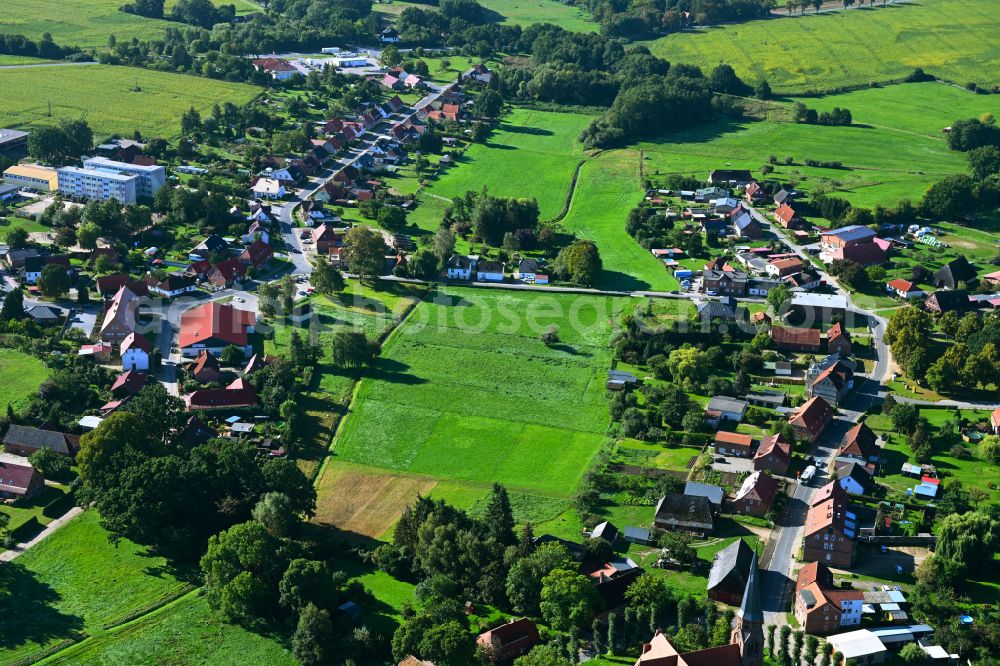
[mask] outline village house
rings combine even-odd
[[[807,370],[805,381],[805,397],[809,398],[817,396],[821,397],[830,405],[837,406],[844,401],[854,385],[854,363],[842,358],[837,354],[833,354],[820,361],[811,363]]]
[[[835,474],[837,484],[851,495],[869,495],[876,485],[871,472],[864,464],[854,460],[838,459],[835,463]]]
[[[821,335],[819,329],[807,328],[797,328],[778,326],[772,326],[770,332],[772,344],[777,350],[808,352],[818,352],[820,348]]]
[[[764,517],[770,510],[778,491],[778,482],[765,472],[755,471],[747,477],[744,480],[732,501],[733,513],[760,517]]]
[[[687,481],[684,487],[684,495],[690,497],[703,497],[708,500],[714,513],[721,512],[725,496],[725,492],[720,486],[712,484],[691,481]]]
[[[845,316],[848,305],[847,297],[837,294],[824,294],[795,292],[791,296],[789,308],[789,318],[796,322],[809,323],[833,322],[836,318]]]
[[[817,396],[810,399],[788,417],[788,421],[797,439],[803,439],[813,444],[822,433],[833,418],[834,410],[822,397]]]
[[[827,345],[827,354],[839,354],[843,356],[850,356],[852,349],[852,344],[849,332],[843,327],[842,323],[838,322],[829,328],[826,335]]]
[[[967,285],[975,280],[977,275],[977,271],[968,261],[964,256],[959,256],[934,273],[932,280],[934,287],[952,290],[958,289],[963,282]]]
[[[792,207],[785,202],[778,206],[774,212],[774,216],[779,225],[787,229],[794,229],[799,228],[803,225],[804,221]]]
[[[273,251],[270,245],[266,242],[262,240],[254,240],[249,246],[245,248],[238,258],[241,264],[248,268],[258,269],[270,261],[273,255]]]
[[[5,453],[27,457],[40,450],[47,449],[64,456],[74,456],[79,447],[79,438],[74,435],[69,435],[53,430],[42,429],[18,424],[11,424],[8,428],[3,441]]]
[[[472,258],[462,255],[452,255],[447,264],[447,278],[453,280],[470,280],[475,262]]]
[[[689,532],[699,536],[705,536],[711,533],[714,528],[714,513],[709,499],[703,496],[690,496],[678,493],[668,493],[659,499],[654,512],[654,527],[661,529],[679,530]]]
[[[751,204],[763,202],[766,198],[766,192],[760,184],[755,181],[749,183],[746,187],[744,193],[745,199]]]
[[[728,216],[733,226],[737,238],[745,240],[754,240],[762,237],[762,231],[759,223],[749,212],[741,207],[736,207]]]
[[[835,588],[832,572],[826,565],[818,561],[805,564],[798,572],[796,580],[794,607],[794,615],[805,633],[823,635],[832,633],[848,626],[857,626],[861,622],[864,593],[859,590]]]
[[[774,278],[779,278],[800,272],[805,266],[801,259],[794,257],[786,257],[770,260],[765,267],[766,274]]]
[[[475,642],[483,651],[488,661],[492,663],[508,663],[520,656],[525,654],[541,641],[536,625],[529,618],[512,619],[508,622],[478,635]]]
[[[206,279],[208,283],[217,290],[223,289],[233,286],[237,281],[242,280],[246,273],[246,268],[238,257],[231,257],[221,262],[220,262],[207,274]]]
[[[754,456],[754,469],[767,471],[774,475],[786,476],[791,460],[791,445],[780,433],[763,437]]]
[[[44,479],[31,464],[24,465],[0,460],[0,498],[11,499],[26,499],[32,497],[45,487]]]
[[[748,277],[746,273],[740,271],[704,270],[702,279],[703,292],[721,295],[739,297],[743,297],[747,295]]]
[[[886,283],[886,292],[907,300],[922,297],[925,293],[912,282],[902,279],[895,279]]]
[[[753,439],[751,435],[740,433],[724,431],[718,431],[715,437],[714,444],[716,452],[720,455],[729,456],[734,456],[744,458],[751,458],[753,450]]]
[[[112,299],[105,313],[99,334],[100,340],[111,344],[118,344],[135,330],[137,311],[139,304],[139,297],[126,286],[122,286]]]
[[[225,347],[232,345],[242,349],[246,357],[253,353],[247,336],[254,332],[257,321],[257,314],[250,311],[237,309],[228,304],[222,304],[213,301],[188,310],[181,315],[178,345],[183,356],[190,358],[196,357],[204,350],[218,356]]]
[[[191,367],[190,374],[192,378],[201,383],[208,383],[216,381],[221,377],[221,368],[217,359],[214,355],[203,349],[199,353],[195,361]]]
[[[752,173],[748,170],[716,169],[711,172],[706,180],[708,184],[717,186],[726,187],[743,188],[753,181]]]
[[[275,57],[266,57],[253,60],[252,65],[256,71],[262,71],[267,73],[274,79],[280,81],[284,81],[289,79],[299,72],[293,65],[286,60]]]
[[[96,285],[101,297],[107,299],[115,296],[122,287],[125,286],[136,295],[141,297],[148,295],[148,286],[144,281],[137,280],[126,274],[118,273],[96,278]]]
[[[121,399],[136,395],[146,385],[147,374],[143,372],[128,370],[117,377],[111,387],[111,392],[114,397]]]
[[[112,344],[101,342],[91,344],[82,344],[78,351],[78,356],[83,356],[91,358],[95,363],[109,363],[111,359],[114,349]]]
[[[886,258],[885,250],[876,242],[876,233],[868,227],[860,225],[851,225],[839,228],[821,232],[820,252],[819,257],[821,261],[828,264],[838,260],[846,260],[866,266],[885,264]]]
[[[713,396],[707,404],[705,410],[706,421],[713,427],[718,426],[721,422],[726,421],[737,423],[741,422],[745,415],[747,407],[747,401],[727,396]]]
[[[270,177],[258,177],[251,186],[251,191],[254,197],[259,199],[276,200],[285,197],[287,192],[284,184],[276,178]]]
[[[180,273],[170,273],[161,281],[148,286],[148,291],[166,298],[174,298],[183,294],[197,291],[197,286],[193,277]]]
[[[235,380],[224,389],[201,389],[182,396],[188,411],[224,409],[250,408],[258,406],[258,396],[252,385],[241,378]]]
[[[811,506],[807,514],[803,537],[803,559],[808,562],[820,562],[832,567],[848,568],[854,565],[856,548],[855,539],[857,530],[855,514],[849,510],[847,503],[847,493],[834,481],[814,494]]]
[[[537,259],[525,258],[519,261],[517,269],[513,275],[514,279],[529,283],[544,284],[548,284],[548,276],[541,272],[542,269]]]
[[[505,266],[503,263],[489,260],[481,260],[476,263],[476,280],[483,282],[503,282],[504,278]]]
[[[123,370],[146,371],[150,370],[150,357],[152,350],[152,346],[144,336],[136,332],[132,332],[121,342],[119,350]]]
[[[853,427],[845,434],[837,453],[837,457],[853,459],[865,463],[878,460],[880,453],[877,436],[863,420]]]
[[[197,261],[205,259],[211,259],[213,254],[227,255],[229,251],[229,243],[219,235],[215,234],[211,234],[192,249],[188,254],[188,260],[193,261]]]
[[[973,307],[966,290],[938,290],[929,295],[924,303],[925,308],[929,311],[934,313],[941,314],[948,312],[964,313]]]

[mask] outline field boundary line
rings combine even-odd
[[[325,471],[328,463],[344,424],[354,409],[358,391],[364,378],[364,376],[355,381],[352,387],[350,398],[345,407],[345,411],[338,421],[332,433],[321,464],[318,466],[312,482],[314,486],[318,486],[319,481]],[[431,294],[429,289],[427,295],[411,302],[395,321],[394,325],[389,328],[376,338],[376,342],[383,346],[387,343],[394,332],[399,329],[417,307],[421,303]]]
[[[575,169],[567,192],[562,210],[554,217],[544,221],[542,223],[559,224],[569,213],[572,201],[576,190],[581,169],[588,160],[582,159],[578,161]]]
[[[70,657],[93,641],[104,636],[117,634],[126,631],[130,628],[152,619],[165,612],[185,599],[193,595],[201,594],[202,587],[191,586],[181,594],[138,616],[109,628],[100,630],[94,633],[89,634],[84,638],[64,647],[58,651],[44,656],[40,661],[28,662],[41,664],[48,663],[56,663],[60,660]]]

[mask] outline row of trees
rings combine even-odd
[[[794,105],[793,112],[793,118],[795,122],[800,123],[814,124],[836,126],[850,126],[852,123],[852,115],[849,109],[839,107],[835,107],[830,111],[818,112],[814,109],[806,107],[804,103],[798,102]]]

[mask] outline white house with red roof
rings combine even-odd
[[[905,299],[910,299],[922,297],[925,293],[912,282],[899,278],[886,283],[886,291],[891,294],[898,296]]]
[[[150,354],[152,350],[152,346],[140,333],[132,332],[122,342],[120,346],[120,353],[122,364],[122,369],[126,371],[140,371],[144,372],[149,370],[150,362]]]
[[[257,71],[264,71],[271,75],[273,79],[281,81],[287,80],[299,72],[299,70],[286,60],[275,57],[266,57],[253,60],[252,64]]]
[[[241,348],[246,356],[251,356],[252,350],[248,336],[254,332],[257,321],[257,313],[250,311],[237,309],[228,304],[222,304],[213,301],[188,310],[181,315],[178,347],[184,357],[196,358],[203,349],[218,356],[225,347],[232,345]]]

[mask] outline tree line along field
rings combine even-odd
[[[159,38],[168,27],[181,27],[185,25],[164,20],[152,19],[120,11],[119,7],[123,4],[117,0],[4,0],[4,10],[0,15],[0,33],[19,34],[37,40],[47,31],[59,45],[102,48],[107,46],[108,37],[113,34],[120,40],[129,40],[134,37],[144,40]],[[250,0],[213,0],[213,4],[235,4],[238,14],[259,11],[260,7]],[[177,0],[166,0],[165,12],[169,12]]]
[[[670,35],[650,43],[651,52],[670,61],[711,67],[720,62],[729,63],[740,76],[752,80],[764,76],[776,92],[787,94],[835,90],[872,83],[901,80],[918,67],[935,76],[962,85],[972,81],[987,88],[1000,83],[1000,52],[995,47],[1000,21],[993,0],[918,0],[911,2],[821,14],[775,18]]]
[[[964,154],[948,149],[943,128],[958,119],[1000,112],[1000,103],[993,95],[977,95],[947,84],[914,82],[813,99],[803,98],[799,100],[821,111],[837,106],[851,109],[854,126],[836,127],[792,123],[784,119],[740,122],[727,119],[641,144],[647,156],[647,175],[682,173],[703,177],[712,169],[728,163],[734,168],[747,168],[757,173],[771,154],[779,158],[772,178],[798,181],[800,188],[808,191],[821,183],[858,206],[891,205],[904,198],[918,201],[930,185],[946,176],[967,170]],[[804,166],[805,159],[843,162],[843,169]],[[782,164],[786,156],[794,157],[792,165]]]
[[[100,65],[79,65],[41,68],[0,69],[0,90],[18,91],[18,95],[8,95],[0,107],[0,126],[24,129],[43,124],[54,124],[61,118],[82,118],[87,120],[97,137],[116,133],[129,136],[138,128],[145,136],[175,137],[179,132],[181,114],[192,106],[203,112],[211,108],[213,104],[229,102],[242,106],[260,94],[260,89],[250,85],[136,68]]]
[[[626,303],[620,299],[449,288],[423,301],[387,341],[381,357],[356,390],[352,409],[335,441],[334,456],[319,479],[318,522],[376,537],[390,527],[405,505],[418,493],[444,496],[462,506],[473,506],[495,480],[505,484],[520,500],[522,514],[536,511],[549,518],[565,510],[565,505],[603,441],[609,420],[603,386],[610,363],[609,341],[612,320]],[[557,325],[562,343],[546,348],[538,334],[550,325]]]

